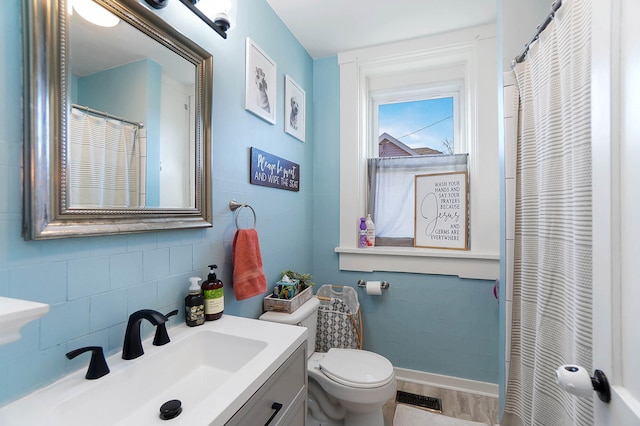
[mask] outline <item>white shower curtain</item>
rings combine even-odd
[[[590,0],[565,0],[551,23],[532,47],[525,61],[514,67],[519,97],[515,211],[515,239],[511,349],[504,413],[501,425],[542,425],[553,426],[593,424],[592,399],[573,396],[561,390],[555,382],[555,369],[562,364],[579,364],[591,371],[592,356],[591,283],[592,274],[591,219],[592,201],[591,182],[590,103]]]
[[[116,120],[93,116],[73,107],[70,122],[70,134],[68,146],[68,173],[69,205],[73,208],[123,208],[140,207],[140,147],[137,136],[138,127]]]

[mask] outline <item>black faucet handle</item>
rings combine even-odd
[[[153,342],[153,345],[157,346],[161,346],[166,344],[170,342],[170,339],[166,327],[166,322],[160,324],[156,326],[156,330]],[[178,314],[178,310],[173,310],[165,315],[168,322],[169,317],[173,316]]]
[[[100,378],[109,373],[110,370],[106,362],[102,346],[90,346],[81,348],[69,352],[65,355],[70,360],[85,352],[91,351],[92,353],[90,363],[85,378],[91,380]]]

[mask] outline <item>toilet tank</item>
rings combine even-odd
[[[287,324],[303,326],[308,329],[308,336],[307,340],[308,344],[307,356],[309,357],[315,352],[318,309],[320,302],[316,297],[312,297],[308,301],[303,304],[296,310],[292,313],[286,313],[270,311],[264,313],[258,318],[261,320]]]

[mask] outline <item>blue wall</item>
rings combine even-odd
[[[25,326],[22,340],[0,347],[0,405],[33,391],[73,370],[85,367],[86,360],[67,361],[63,353],[84,345],[103,345],[111,355],[120,350],[128,314],[143,307],[166,311],[181,307],[190,275],[206,275],[206,265],[215,262],[221,267],[219,276],[225,283],[225,313],[256,318],[262,311],[262,297],[236,302],[231,287],[231,242],[236,228],[227,204],[231,198],[250,203],[257,211],[261,247],[267,280],[274,283],[283,269],[313,272],[316,282],[355,285],[358,279],[385,279],[393,285],[382,298],[362,297],[366,348],[383,354],[399,367],[496,383],[498,379],[498,306],[491,293],[493,282],[414,274],[340,272],[335,248],[338,244],[339,210],[339,70],[335,56],[313,61],[263,0],[243,0],[238,9],[237,25],[225,41],[211,32],[202,43],[214,54],[213,156],[213,199],[214,227],[208,229],[46,241],[23,241],[21,234],[21,154],[23,138],[21,106],[21,65],[20,0],[5,0],[0,21],[0,127],[0,295],[50,303],[52,311],[43,318]],[[278,65],[277,125],[271,125],[244,110],[245,38],[249,35]],[[253,146],[301,165],[300,193],[256,186],[248,184],[249,149]],[[284,74],[290,75],[307,93],[307,132],[305,144],[283,132]],[[196,17],[186,34],[205,31]],[[240,218],[245,227],[251,221],[245,213]],[[184,321],[182,313],[173,323]]]
[[[149,59],[143,59],[82,77],[77,77],[77,103],[135,121],[146,123],[150,115],[159,115],[159,100],[161,88],[162,67],[157,63]],[[157,99],[148,99],[154,95]]]
[[[183,321],[183,299],[187,291],[189,275],[205,276],[208,264],[217,263],[225,288],[226,313],[256,318],[262,312],[262,296],[239,302],[234,299],[231,284],[231,244],[235,229],[228,203],[231,198],[250,203],[255,209],[267,282],[275,282],[283,269],[310,271],[312,266],[311,245],[313,119],[312,59],[263,0],[243,0],[235,27],[225,41],[194,16],[186,32],[198,32],[202,45],[214,54],[213,157],[213,199],[214,227],[207,229],[44,241],[24,241],[21,236],[21,171],[23,134],[22,127],[22,79],[21,0],[5,0],[0,20],[0,158],[0,295],[44,302],[51,305],[50,314],[23,327],[23,339],[0,347],[0,406],[75,370],[86,367],[86,359],[69,361],[63,356],[67,351],[86,345],[102,345],[111,355],[121,349],[128,314],[143,307],[164,311],[181,307],[181,318],[171,319],[174,324]],[[244,110],[245,39],[248,35],[278,64],[277,125],[269,124]],[[251,145],[297,163],[301,169],[301,189],[298,193],[249,185],[249,149]],[[285,74],[289,74],[307,92],[308,105],[306,144],[283,132]],[[243,212],[240,224],[248,225],[248,216]],[[147,335],[153,330],[145,326]]]
[[[380,297],[367,296],[359,289],[364,322],[364,348],[384,355],[397,367],[493,383],[498,383],[498,304],[493,295],[493,281],[471,280],[448,276],[401,273],[367,273],[339,271],[338,254],[333,251],[339,244],[339,161],[339,107],[339,67],[336,57],[314,60],[314,102],[315,106],[314,153],[314,195],[313,272],[316,282],[355,286],[358,280],[386,280],[392,284]]]

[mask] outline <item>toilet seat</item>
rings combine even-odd
[[[380,387],[385,385],[392,381],[394,377],[393,365],[384,357],[375,353],[363,350],[351,349],[343,349],[331,348],[325,355],[319,364],[321,371],[328,377],[336,382],[346,386],[363,389]]]

